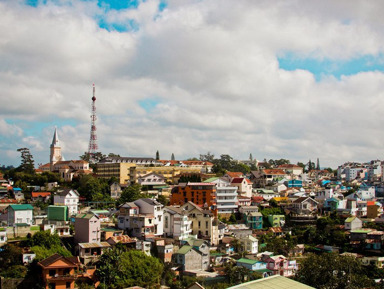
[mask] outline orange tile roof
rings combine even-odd
[[[226,172],[227,175],[233,178],[238,178],[243,176],[243,173],[241,172]]]
[[[271,175],[285,175],[285,172],[283,170],[279,169],[265,169],[263,170],[264,174]]]
[[[52,196],[51,195],[51,193],[49,192],[33,192],[31,193],[33,198],[42,197]]]

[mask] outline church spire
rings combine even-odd
[[[55,130],[52,142],[51,147],[60,147],[58,135],[57,130],[57,129],[55,126]]]

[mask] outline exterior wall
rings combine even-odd
[[[11,226],[14,224],[18,224],[23,223],[30,225],[32,225],[33,218],[33,214],[32,210],[14,210],[10,207],[8,207],[8,225]]]
[[[199,270],[203,269],[202,264],[202,255],[197,252],[194,250],[190,250],[189,252],[184,255],[185,259],[185,264],[184,266],[185,270]]]
[[[215,184],[211,183],[188,183],[188,185],[181,187],[182,186],[175,187],[172,191],[170,202],[171,205],[182,205],[190,201],[198,205],[202,205],[206,204],[210,207],[212,206],[216,206],[216,191]]]
[[[89,219],[87,218],[76,218],[75,221],[75,233],[74,240],[75,238],[75,243],[83,243],[100,242],[101,238],[100,225],[100,220],[95,216]]]
[[[62,196],[58,195],[54,196],[54,205],[59,206],[66,206],[68,207],[68,211],[69,217],[78,213],[78,209],[79,195],[78,197],[75,193],[71,191],[71,192],[66,195],[67,196]]]
[[[157,205],[154,206],[149,204],[143,200],[140,199],[134,202],[140,209],[140,214],[144,214],[153,215],[154,217],[154,229],[155,229],[154,233],[157,237],[163,235],[163,226],[164,228],[163,219],[163,211],[162,206],[161,204]]]
[[[238,209],[237,191],[237,187],[217,187],[216,190],[216,199],[218,214],[228,214],[235,213]]]

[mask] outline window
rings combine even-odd
[[[206,221],[206,226],[205,224],[206,228],[210,227],[208,225],[208,221]]]
[[[201,222],[199,220],[198,222],[198,228],[202,227],[201,226]]]
[[[49,276],[53,277],[54,275],[55,277],[56,271],[56,270],[49,270]]]

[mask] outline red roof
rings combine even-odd
[[[297,168],[298,169],[303,168],[299,166],[294,164],[281,164],[283,165],[279,165],[278,168],[281,169]]]
[[[244,178],[239,177],[235,177],[232,181],[232,183],[242,183],[244,179]]]

